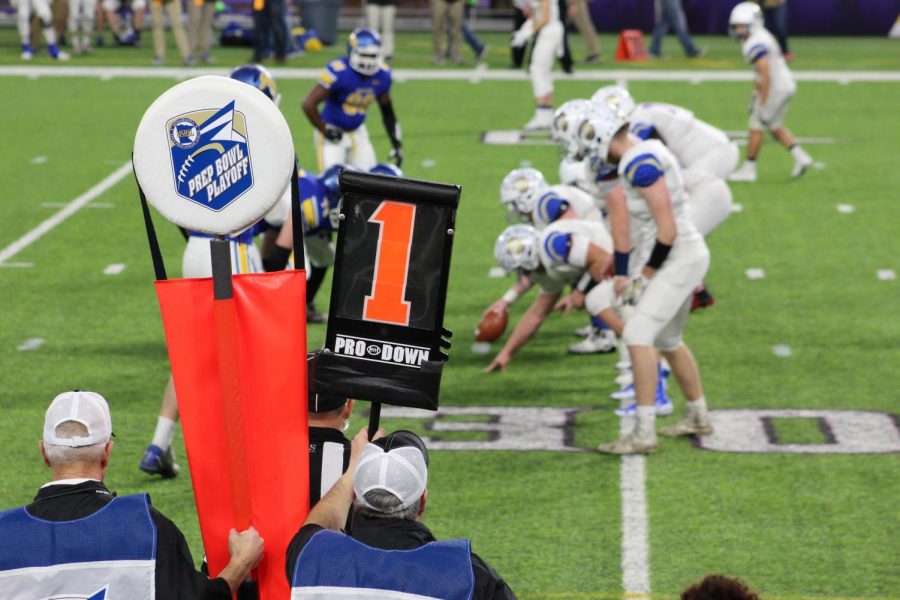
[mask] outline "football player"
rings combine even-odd
[[[524,47],[532,37],[536,38],[532,51],[529,70],[536,106],[534,116],[524,126],[525,131],[549,130],[553,117],[553,84],[551,72],[555,58],[562,55],[564,30],[559,12],[559,3],[555,0],[528,0],[530,16],[518,30],[513,33],[511,45],[514,49]]]
[[[750,101],[749,135],[745,163],[730,177],[730,181],[753,182],[757,178],[755,162],[762,144],[764,131],[769,131],[777,141],[790,151],[794,161],[791,177],[799,177],[813,164],[813,160],[795,140],[792,134],[783,124],[791,100],[796,90],[796,84],[776,39],[764,28],[761,7],[755,2],[741,2],[733,8],[729,20],[729,32],[741,42],[744,59],[753,66],[756,75],[755,90]]]
[[[337,164],[331,167],[319,176],[300,170],[299,179],[304,246],[309,264],[306,295],[308,323],[325,323],[328,317],[316,309],[314,300],[328,270],[335,260],[335,246],[332,240],[332,233],[338,229],[338,214],[340,198],[339,175],[346,166]],[[264,240],[263,245],[264,266],[266,271],[275,271],[285,269],[293,251],[293,230],[291,218],[291,200],[289,192],[265,217],[265,224],[278,232],[273,246],[269,251],[269,246]]]
[[[176,477],[180,470],[174,459],[172,443],[179,416],[177,400],[173,381],[170,377],[165,390],[161,409],[154,435],[141,460],[139,468],[148,474],[159,475],[166,479]],[[209,240],[213,236],[196,232],[189,232],[182,263],[182,277],[187,278],[198,278],[211,277],[212,273]],[[238,235],[230,237],[232,273],[256,273],[263,271],[263,261],[252,239],[259,229],[256,225]],[[254,86],[275,102],[279,99],[276,82],[267,70],[257,65],[244,65],[234,69],[230,74],[232,78]]]
[[[91,52],[91,41],[95,24],[95,20],[97,9],[97,0],[69,0],[68,5],[69,12],[68,17],[68,28],[72,50],[75,55],[87,54]],[[79,38],[79,29],[82,34]]]
[[[612,262],[612,243],[608,233],[601,223],[572,219],[557,220],[540,232],[532,226],[523,224],[509,226],[500,236],[495,245],[495,259],[508,272],[516,271],[539,285],[541,292],[520,319],[504,346],[484,371],[504,371],[515,353],[533,337],[543,322],[553,309],[586,308],[590,314],[600,317],[616,331],[622,331],[622,322],[612,309],[613,285],[609,272]],[[560,301],[561,293],[568,284],[575,287],[564,303]]]
[[[17,24],[22,46],[21,59],[27,61],[33,58],[34,53],[30,43],[31,27],[31,20],[33,15],[37,15],[41,22],[44,38],[47,44],[49,54],[54,60],[66,61],[70,58],[68,54],[57,47],[57,35],[54,27],[52,14],[49,0],[15,0],[12,5],[17,8]]]
[[[396,118],[390,95],[392,79],[390,69],[383,63],[379,35],[367,29],[356,29],[350,35],[348,41],[348,55],[332,60],[322,72],[317,83],[302,102],[302,109],[315,129],[313,133],[320,172],[335,164],[347,164],[363,170],[370,170],[376,163],[376,157],[365,124],[368,107],[373,101],[377,101],[392,148],[389,157],[400,167],[402,163],[401,130]],[[320,113],[318,108],[323,102],[325,106]]]
[[[626,321],[623,336],[631,357],[637,403],[635,427],[615,442],[598,446],[600,452],[616,454],[650,453],[657,449],[654,400],[659,377],[657,349],[662,352],[675,374],[687,402],[686,417],[675,425],[659,430],[662,435],[704,435],[712,432],[696,362],[682,339],[694,289],[702,280],[709,266],[709,252],[703,238],[690,219],[683,177],[675,156],[658,140],[644,141],[629,132],[629,124],[622,112],[598,104],[579,127],[579,137],[591,156],[616,166],[626,195],[631,225],[633,249],[629,262],[629,280],[618,290],[620,303],[635,307]]]

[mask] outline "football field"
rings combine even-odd
[[[474,547],[524,599],[670,598],[709,572],[740,576],[766,599],[900,598],[900,391],[900,241],[900,171],[898,164],[900,85],[895,41],[843,39],[828,41],[792,39],[796,54],[812,58],[794,69],[848,72],[801,82],[786,122],[818,164],[799,180],[790,180],[790,155],[768,139],[759,158],[759,182],[731,185],[738,210],[708,240],[713,260],[706,280],[717,304],[692,314],[685,337],[698,359],[717,434],[699,444],[661,437],[657,455],[621,459],[597,454],[592,448],[617,437],[621,420],[612,413],[616,355],[569,356],[565,351],[584,315],[553,315],[503,374],[481,373],[492,357],[472,355],[473,328],[485,307],[507,290],[509,279],[490,277],[494,240],[506,224],[497,189],[506,172],[528,161],[555,183],[559,152],[552,144],[485,144],[485,133],[517,130],[533,113],[528,79],[496,80],[489,69],[442,81],[407,77],[391,93],[404,132],[405,176],[462,185],[445,326],[454,332],[438,416],[385,408],[384,427],[415,429],[432,447],[427,522],[438,538],[471,537]],[[128,164],[138,121],[148,105],[185,73],[154,73],[143,59],[109,60],[129,69],[108,78],[94,56],[81,76],[59,77],[40,71],[45,61],[15,75],[0,76],[0,365],[1,510],[27,503],[49,475],[37,452],[45,408],[56,394],[72,387],[97,391],[110,401],[116,439],[107,483],[120,494],[148,491],[155,505],[184,531],[197,561],[203,554],[183,444],[175,437],[182,476],[168,482],[148,477],[136,468],[153,431],[169,367],[137,192]],[[670,81],[629,81],[635,99],[676,103],[740,139],[745,133],[750,82],[687,76]],[[298,106],[314,81],[300,72],[282,77],[274,71],[301,165],[315,171],[311,129]],[[708,40],[714,55],[707,61],[662,61],[637,67],[645,75],[674,68],[749,76],[730,40]],[[554,103],[590,95],[600,86],[628,76],[611,67],[606,81],[558,79]],[[179,276],[183,241],[176,228],[155,215],[170,275]],[[376,110],[367,126],[381,158],[390,147]],[[852,74],[862,69],[894,72],[893,81],[853,81]],[[0,63],[15,64],[13,40],[3,31]],[[221,74],[245,57],[232,50],[219,57]],[[322,344],[324,326],[309,325],[310,349]],[[366,404],[360,401],[351,427],[355,431],[367,422]],[[426,68],[410,49],[399,68]],[[309,54],[294,66],[313,68],[328,58]],[[677,415],[659,420],[664,425],[675,421],[684,400],[672,384]],[[493,53],[491,67],[506,68],[503,49]],[[531,295],[514,305],[513,321],[527,308]],[[409,36],[412,47],[426,47],[427,36]],[[330,289],[327,281],[318,300],[323,309]],[[297,460],[307,460],[307,448],[297,448]]]

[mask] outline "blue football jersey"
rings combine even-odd
[[[333,225],[331,217],[332,207],[324,184],[313,174],[302,171],[298,179],[300,191],[302,219],[304,234],[312,234],[322,231],[332,231],[336,229]]]
[[[383,66],[374,76],[366,77],[353,70],[348,63],[348,56],[332,60],[321,73],[318,84],[330,91],[320,115],[325,123],[347,131],[353,131],[364,123],[369,105],[380,95],[389,91],[392,83],[390,70]]]

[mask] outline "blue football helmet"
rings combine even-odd
[[[382,61],[381,39],[377,33],[369,29],[357,28],[349,35],[347,48],[350,68],[364,76],[374,76],[380,68]]]
[[[229,76],[231,78],[248,84],[256,88],[262,92],[278,105],[281,97],[277,90],[277,85],[274,78],[268,70],[260,65],[250,64],[239,66],[232,70]]]
[[[403,177],[403,173],[400,168],[392,163],[379,163],[370,169],[370,173],[396,177]]]
[[[339,178],[340,172],[349,166],[342,164],[335,164],[324,171],[318,178],[320,182],[326,190],[329,203],[333,208],[338,205],[341,195],[339,184]]]

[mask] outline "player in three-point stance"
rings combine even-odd
[[[350,35],[348,41],[348,55],[332,60],[322,72],[317,83],[302,102],[302,109],[314,128],[313,132],[319,172],[335,164],[345,164],[364,170],[373,168],[377,161],[365,123],[368,107],[374,100],[379,104],[385,128],[392,145],[390,157],[399,167],[402,163],[401,130],[393,109],[390,93],[392,81],[390,69],[383,63],[380,37],[369,29],[356,29]],[[318,108],[323,102],[324,106],[320,113]]]
[[[750,102],[749,135],[746,162],[730,177],[730,181],[755,182],[757,177],[755,161],[762,145],[765,130],[769,131],[777,141],[790,151],[794,161],[791,177],[799,177],[813,164],[813,160],[796,141],[793,135],[783,124],[791,100],[796,90],[796,84],[775,38],[764,28],[761,7],[755,2],[740,2],[731,12],[729,22],[730,33],[741,41],[743,57],[753,67],[756,74],[755,90]]]
[[[509,227],[500,235],[495,245],[495,259],[508,272],[516,271],[539,285],[541,292],[520,319],[509,338],[484,372],[505,370],[514,354],[532,338],[551,311],[556,309],[586,308],[590,314],[600,317],[616,331],[622,331],[622,322],[613,310],[613,283],[610,273],[612,262],[612,240],[601,222],[563,218],[554,222],[540,232],[531,226],[522,224]],[[567,285],[574,286],[571,294],[561,301],[560,296]]]
[[[635,308],[624,325],[623,338],[631,357],[637,403],[635,426],[617,441],[599,446],[598,451],[615,454],[651,453],[657,449],[654,400],[658,379],[658,350],[667,359],[687,400],[686,417],[675,425],[659,430],[662,435],[702,435],[712,433],[695,358],[682,340],[694,288],[702,281],[709,265],[709,252],[704,240],[690,219],[682,174],[674,155],[658,140],[643,141],[629,132],[628,123],[623,114],[606,106],[596,106],[579,128],[579,136],[588,152],[596,158],[616,165],[626,195],[632,233],[628,280],[619,290],[619,302]]]

